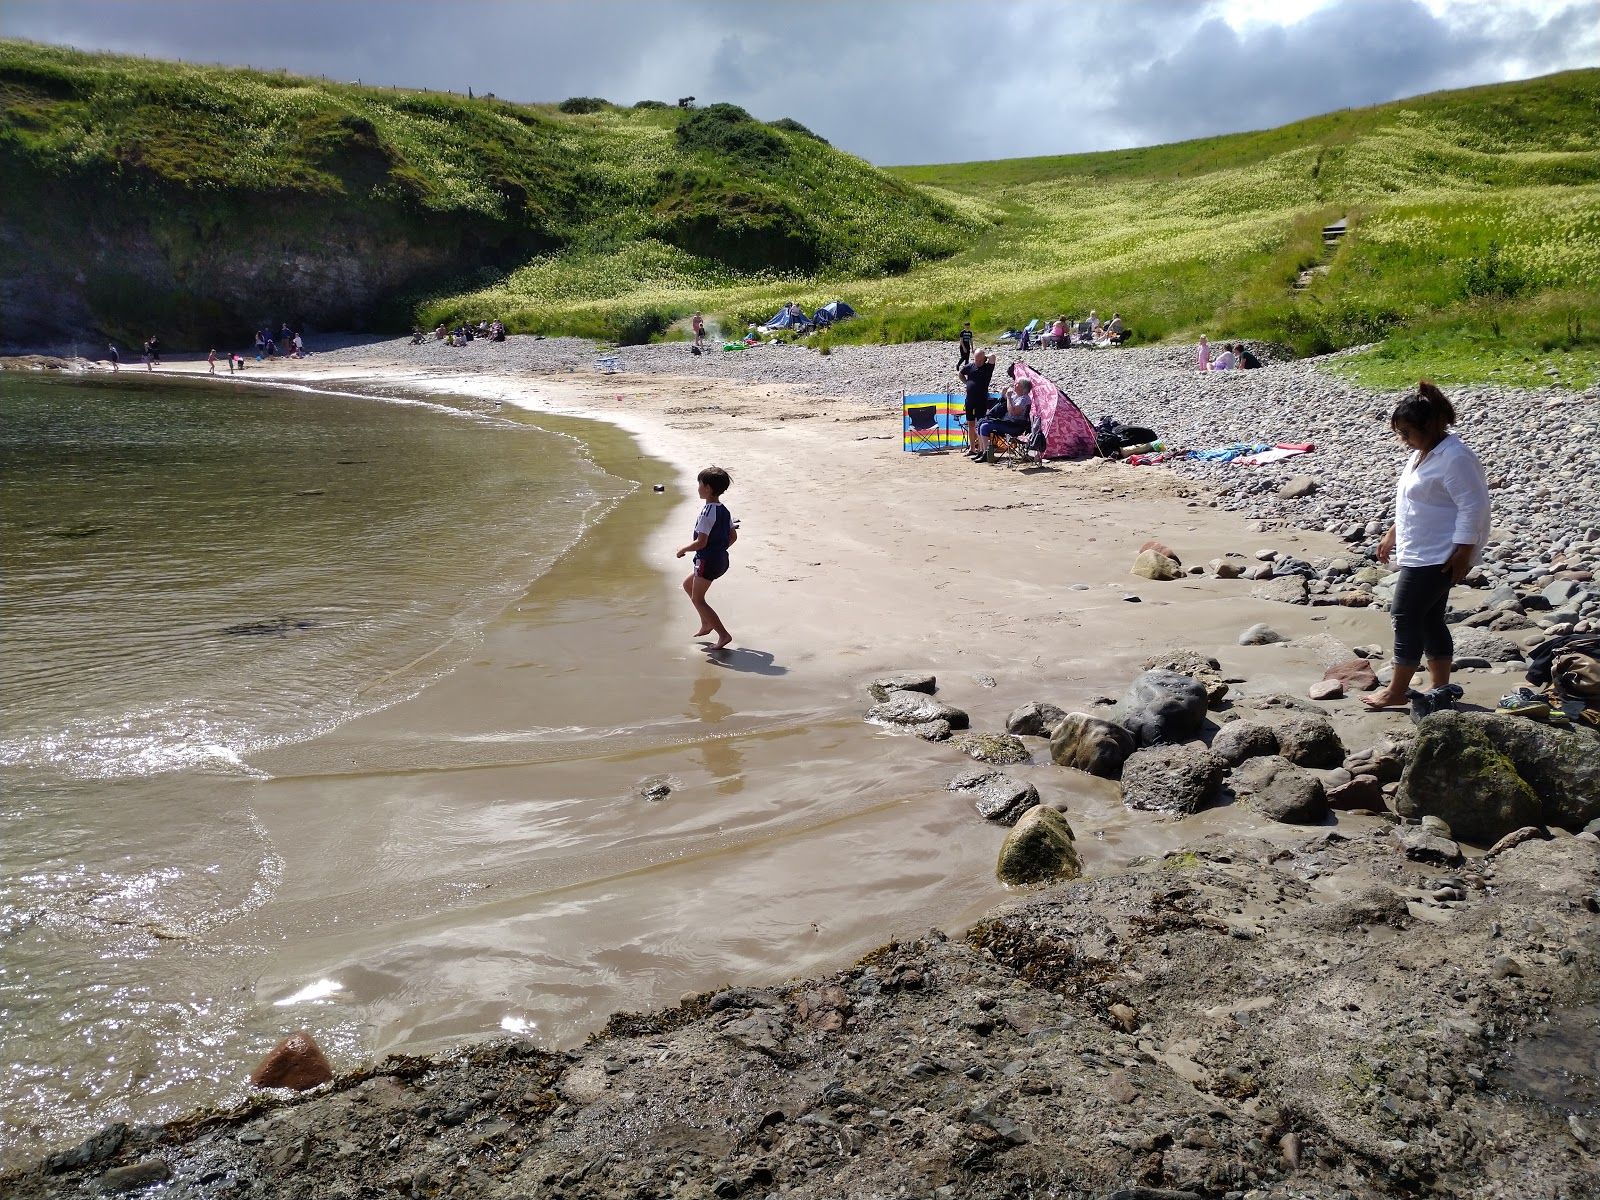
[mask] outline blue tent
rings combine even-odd
[[[789,308],[786,306],[760,327],[769,331],[782,329],[801,328],[810,323],[801,310],[798,316],[790,314]]]
[[[847,303],[841,300],[837,300],[817,309],[813,317],[813,321],[816,325],[825,327],[835,322],[857,316],[854,309]]]

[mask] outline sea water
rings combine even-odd
[[[485,623],[580,536],[585,524],[630,486],[593,466],[571,438],[467,408],[147,377],[130,371],[93,379],[0,373],[0,940],[0,1151],[9,1165],[98,1122],[150,1114],[208,1093],[193,1087],[242,1036],[268,1027],[250,980],[261,946],[231,943],[228,927],[274,894],[283,860],[255,817],[249,796],[264,774],[249,759],[264,749],[302,740],[414,693],[470,655]]]

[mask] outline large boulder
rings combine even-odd
[[[1075,769],[1106,778],[1119,778],[1125,761],[1134,748],[1132,736],[1121,725],[1079,712],[1067,714],[1051,734],[1050,749],[1052,760],[1058,765]]]
[[[1029,748],[1016,737],[1008,734],[980,734],[965,734],[952,742],[957,748],[976,761],[990,764],[1003,765],[1028,762],[1031,756]]]
[[[1457,837],[1485,847],[1521,826],[1541,823],[1543,809],[1535,792],[1518,773],[1511,759],[1495,746],[1481,724],[1462,713],[1442,712],[1429,715],[1420,723],[1412,756],[1401,778],[1394,799],[1394,810],[1402,816],[1418,818],[1429,814],[1443,819]]]
[[[1047,737],[1067,714],[1056,705],[1045,702],[1029,702],[1012,711],[1007,718],[1005,731],[1014,735]]]
[[[910,691],[931,694],[936,691],[936,678],[932,673],[909,671],[902,671],[875,678],[868,686],[868,690],[875,700],[882,702],[888,700],[891,693],[898,691]]]
[[[1123,765],[1122,792],[1124,803],[1130,808],[1184,815],[1195,812],[1214,798],[1227,766],[1222,758],[1206,748],[1179,746],[1159,746],[1136,751]]]
[[[1183,575],[1181,564],[1169,557],[1154,550],[1145,550],[1138,555],[1131,570],[1131,574],[1155,581],[1166,581],[1175,580]]]
[[[1331,721],[1323,715],[1293,713],[1278,719],[1273,726],[1278,742],[1280,755],[1298,766],[1322,769],[1340,767],[1345,757],[1346,751]]]
[[[1246,720],[1237,720],[1224,725],[1212,740],[1210,748],[1215,753],[1222,757],[1229,766],[1236,766],[1248,759],[1263,756],[1273,756],[1279,754],[1278,736],[1270,726]]]
[[[953,729],[966,729],[970,720],[964,711],[917,691],[891,691],[883,702],[867,710],[866,719],[879,724],[914,726],[944,721]]]
[[[1040,803],[1038,791],[1031,783],[1014,779],[1002,773],[981,768],[972,768],[957,775],[948,786],[949,790],[961,792],[970,797],[980,815],[987,819],[1003,825],[1014,825],[1023,814]]]
[[[1277,822],[1293,824],[1313,824],[1322,821],[1328,813],[1328,804],[1322,780],[1280,756],[1251,758],[1233,771],[1230,781],[1236,793],[1254,812]]]
[[[1482,729],[1492,744],[1510,760],[1518,775],[1530,786],[1539,800],[1542,823],[1578,832],[1600,815],[1600,738],[1584,729],[1559,729],[1521,717],[1492,714],[1461,714]]]
[[[1005,838],[998,856],[996,874],[1002,883],[1023,885],[1078,877],[1082,872],[1072,830],[1064,815],[1053,808],[1041,806],[1028,809]]]
[[[1150,670],[1135,679],[1117,709],[1116,717],[1139,746],[1180,742],[1196,736],[1205,720],[1208,700],[1205,687],[1197,680],[1170,670]]]

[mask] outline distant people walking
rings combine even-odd
[[[153,371],[154,359],[154,353],[151,341],[150,339],[146,339],[141,348],[141,362],[147,367],[147,371]]]
[[[258,362],[263,360],[266,354],[266,339],[263,329],[258,329],[255,334],[255,350],[256,358]]]
[[[303,339],[299,333],[293,334],[293,340],[294,358],[299,359],[305,357]]]
[[[112,366],[114,374],[120,370],[120,357],[116,345],[113,343],[108,345],[108,356]]]
[[[1203,372],[1210,370],[1210,347],[1206,335],[1202,334],[1199,339],[1196,355],[1197,369]]]
[[[216,374],[216,364],[217,354],[215,348],[211,348],[207,359],[209,366],[209,374]]]
[[[959,350],[957,366],[958,372],[962,366],[970,363],[973,347],[973,334],[970,321],[964,322],[959,337]]]
[[[153,335],[148,339],[148,345],[151,359],[153,364],[159,365],[159,341],[157,337]]]
[[[702,347],[705,339],[705,327],[702,313],[698,311],[694,314],[692,321],[692,326],[694,334],[694,345],[697,347]]]

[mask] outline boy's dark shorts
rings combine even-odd
[[[722,577],[729,569],[729,559],[726,554],[714,556],[709,556],[697,553],[694,559],[694,572],[696,576],[710,582]]]

